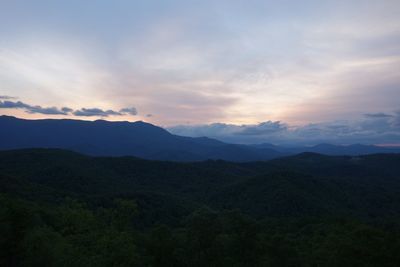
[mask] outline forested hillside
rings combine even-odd
[[[332,157],[309,153],[263,162],[234,163],[223,161],[210,161],[187,163],[143,160],[131,157],[90,157],[68,151],[53,149],[31,149],[0,152],[1,226],[1,266],[400,266],[400,154],[381,154],[352,157]]]

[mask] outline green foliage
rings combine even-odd
[[[351,158],[341,157],[336,158],[307,155],[265,163],[233,163],[218,161],[185,164],[147,161],[127,158],[91,158],[60,151],[54,152],[32,151],[0,154],[0,266],[22,267],[29,266],[125,267],[132,266],[159,267],[195,267],[199,266],[240,267],[267,266],[341,267],[374,266],[385,267],[400,266],[400,189],[398,159],[396,155],[371,156],[355,160]],[[386,170],[381,166],[389,166],[391,170]]]
[[[172,229],[164,225],[155,225],[145,230],[136,229],[133,222],[136,217],[126,216],[127,211],[136,211],[136,205],[130,200],[119,199],[112,201],[116,205],[109,209],[102,208],[90,209],[84,203],[69,199],[57,206],[40,205],[2,195],[1,200],[1,262],[0,266],[119,266],[175,266],[231,266],[238,267],[247,266],[399,266],[400,228],[395,226],[388,229],[383,224],[375,225],[357,220],[320,218],[291,220],[287,219],[256,221],[236,211],[228,212],[215,212],[206,208],[198,210],[184,220],[182,227]],[[107,217],[105,213],[113,215]]]
[[[21,262],[21,265],[26,266],[38,267],[47,266],[68,266],[74,262],[70,261],[73,259],[72,249],[71,245],[67,242],[61,234],[56,232],[48,226],[43,226],[41,227],[37,227],[30,230],[22,241],[21,244],[22,253],[18,257]]]

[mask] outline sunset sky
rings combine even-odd
[[[56,118],[124,120],[142,120],[168,128],[173,133],[194,136],[209,136],[233,142],[250,143],[269,141],[276,143],[295,142],[307,144],[315,142],[400,144],[400,0],[348,1],[244,1],[229,0],[175,1],[85,1],[79,0],[59,1],[55,0],[41,1],[0,0],[0,115],[11,115],[22,118]]]

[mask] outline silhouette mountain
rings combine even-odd
[[[38,120],[28,120],[7,116],[0,116],[0,150],[28,148],[57,148],[66,149],[90,155],[101,156],[133,156],[150,159],[181,161],[196,161],[210,159],[220,159],[232,161],[241,161],[264,160],[280,157],[281,153],[271,149],[260,150],[249,146],[228,144],[220,141],[204,137],[197,138],[185,137],[174,135],[159,127],[141,121],[133,122],[112,122],[103,120],[89,121],[63,119],[59,120],[50,119]]]
[[[378,153],[399,153],[400,149],[392,149],[369,145],[360,145],[340,146],[328,144],[322,144],[310,147],[283,147],[270,144],[248,145],[230,144],[206,137],[200,137],[196,138],[179,136],[170,133],[164,129],[142,121],[132,122],[114,122],[102,120],[90,121],[63,119],[26,120],[8,116],[0,116],[0,150],[31,148],[56,148],[65,149],[93,156],[134,156],[146,159],[178,161],[200,161],[210,159],[220,159],[230,161],[248,161],[267,160],[290,155],[298,154],[304,152],[311,152],[329,155],[358,155]]]

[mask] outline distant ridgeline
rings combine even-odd
[[[228,144],[217,140],[205,137],[195,138],[174,135],[163,129],[148,123],[140,122],[113,122],[101,120],[96,121],[66,120],[25,120],[7,116],[0,116],[0,150],[28,148],[57,148],[70,150],[89,155],[98,156],[134,156],[147,159],[178,161],[198,161],[210,159],[219,159],[239,162],[271,159],[306,152],[311,152],[332,155],[356,155],[378,153],[393,153],[400,152],[400,149],[392,149],[374,146],[361,145],[339,146],[323,144],[312,147],[286,148],[269,144],[247,145]]]

